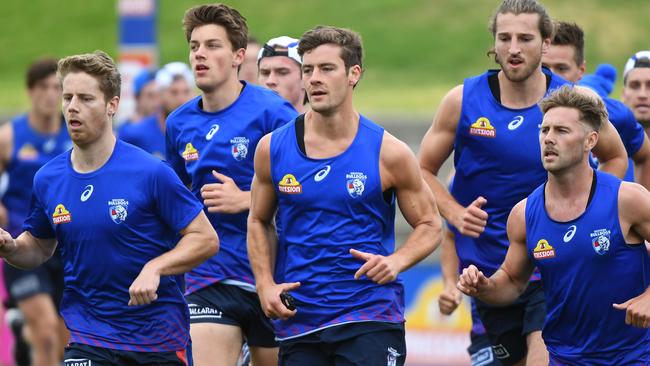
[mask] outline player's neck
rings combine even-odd
[[[243,90],[243,85],[236,77],[232,77],[216,88],[208,92],[204,92],[202,96],[202,109],[207,112],[217,112],[226,108],[236,101]]]
[[[31,128],[37,132],[43,134],[54,134],[58,132],[61,127],[61,116],[58,112],[52,115],[43,114],[39,114],[33,110],[28,113],[28,122]]]
[[[112,132],[105,133],[97,140],[86,145],[81,146],[74,143],[71,158],[72,166],[75,171],[79,173],[89,173],[97,170],[103,166],[108,161],[114,150],[116,142],[116,139]]]
[[[307,111],[305,118],[305,147],[308,157],[321,159],[336,156],[347,150],[354,140],[358,131],[359,125],[359,115],[354,108],[345,111],[340,109],[333,113],[325,115],[311,110]]]
[[[503,71],[499,72],[498,76],[501,95],[501,104],[507,107],[517,109],[526,108],[538,103],[544,96],[546,92],[546,75],[541,71],[541,66],[526,79],[521,81],[512,81],[508,79]]]
[[[589,198],[595,173],[591,167],[586,162],[570,169],[557,173],[548,173],[548,181],[545,187],[545,206],[550,217],[556,221],[565,222],[572,220],[578,217],[585,211]]]

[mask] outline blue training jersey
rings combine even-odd
[[[624,178],[625,181],[634,182],[634,163],[631,157],[638,152],[644,142],[645,132],[642,126],[638,122],[634,116],[633,112],[625,105],[619,101],[605,96],[603,99],[609,115],[609,120],[618,132],[625,147],[628,157],[628,169]]]
[[[300,282],[302,286],[291,292],[298,303],[297,314],[285,321],[275,321],[276,334],[279,339],[288,339],[344,323],[371,321],[399,323],[404,321],[404,290],[400,279],[384,285],[377,284],[365,277],[355,281],[354,274],[364,264],[349,253],[351,248],[374,254],[388,255],[394,252],[394,225],[395,211],[394,198],[388,203],[384,198],[379,170],[379,156],[384,132],[382,128],[361,116],[356,137],[347,150],[336,156],[325,159],[309,158],[299,150],[296,138],[295,121],[271,134],[270,156],[272,180],[276,191],[282,234],[279,244],[283,262],[275,264],[283,269],[283,280],[287,282]]]
[[[8,166],[5,168],[8,179],[7,191],[1,199],[8,212],[8,225],[6,229],[14,238],[22,232],[22,226],[29,213],[29,204],[32,194],[32,185],[35,173],[48,161],[72,147],[72,143],[66,128],[65,122],[62,117],[59,133],[49,135],[38,133],[29,125],[28,115],[25,114],[15,118],[11,121],[13,132],[13,148]]]
[[[487,276],[492,275],[502,263],[505,257],[509,243],[506,231],[507,218],[514,205],[531,193],[534,189],[545,181],[547,174],[542,165],[539,141],[539,129],[544,115],[537,104],[521,109],[513,109],[505,107],[494,98],[488,83],[488,76],[497,73],[499,70],[491,70],[478,76],[466,79],[464,83],[461,116],[458,124],[454,146],[454,163],[456,171],[451,194],[465,208],[479,196],[486,197],[487,203],[483,208],[489,215],[484,232],[477,239],[462,235],[453,227],[461,269],[474,264]],[[543,72],[552,78],[546,95],[568,82],[543,67]]]
[[[231,178],[242,191],[249,191],[254,172],[253,155],[259,141],[262,137],[296,117],[297,113],[291,105],[271,90],[244,83],[243,89],[237,100],[225,109],[214,113],[206,112],[201,108],[201,96],[194,98],[174,111],[167,119],[166,138],[166,152],[167,160],[185,183],[190,184],[192,192],[201,200],[200,190],[203,185],[218,182],[212,173],[212,169]],[[188,273],[186,277],[187,293],[191,293],[217,282],[236,285],[251,291],[255,291],[254,280],[247,255],[246,240],[248,211],[234,214],[209,213],[205,210],[220,239],[220,249],[219,253]]]
[[[118,138],[133,145],[137,146],[161,159],[165,159],[165,134],[158,120],[159,116],[158,114],[152,114],[135,123],[129,123],[125,124],[118,129]]]
[[[177,235],[202,211],[202,206],[165,163],[136,147],[117,140],[113,153],[107,162],[96,171],[84,175],[72,169],[70,152],[59,155],[43,167],[35,176],[31,212],[23,227],[37,238],[56,238],[63,262],[65,287],[61,307],[61,314],[71,334],[71,342],[112,349],[145,352],[179,351],[185,348],[189,337],[189,312],[176,276],[162,276],[157,293],[159,298],[147,306],[128,306],[130,286],[147,262],[174,248],[177,242]]]
[[[545,293],[547,314],[542,334],[550,355],[557,360],[572,364],[601,365],[646,364],[650,359],[650,332],[646,329],[635,328],[625,324],[625,312],[613,308],[612,304],[624,302],[643,293],[649,285],[646,274],[648,270],[648,254],[643,243],[632,245],[626,243],[620,228],[618,209],[618,194],[621,180],[609,174],[595,171],[596,183],[594,194],[584,213],[572,221],[558,222],[549,217],[545,209],[544,184],[536,189],[528,198],[525,211],[527,251],[531,260],[541,271],[543,288]]]

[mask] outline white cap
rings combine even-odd
[[[264,57],[279,56],[285,56],[290,58],[297,62],[298,64],[302,64],[302,60],[298,53],[298,46],[299,40],[297,39],[286,36],[281,36],[270,40],[262,47],[258,53],[257,62],[259,63],[260,59]],[[286,55],[282,54],[283,51],[274,51],[274,47],[282,47],[287,48]]]
[[[193,74],[191,70],[188,65],[182,62],[174,62],[164,65],[156,74],[155,80],[160,89],[164,89],[168,88],[172,83],[175,77],[180,76],[184,78],[191,88],[194,88],[195,84]]]
[[[631,57],[628,60],[625,65],[623,73],[623,78],[626,78],[628,74],[632,69],[636,68],[636,62],[640,59],[645,58],[650,59],[650,51],[645,50],[647,51],[640,51],[636,53]]]

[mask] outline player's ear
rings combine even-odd
[[[586,150],[591,151],[596,145],[598,141],[599,136],[598,132],[591,130],[587,135],[587,137],[585,143],[586,147],[585,145]]]
[[[119,96],[114,96],[108,101],[107,106],[107,113],[111,118],[117,113],[117,109],[119,104],[119,100],[120,100]]]

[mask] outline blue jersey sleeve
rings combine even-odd
[[[165,143],[165,159],[167,163],[171,166],[173,170],[178,176],[185,185],[191,184],[191,179],[187,172],[185,168],[185,160],[179,155],[178,150],[176,144],[175,138],[169,118],[166,122]]]
[[[187,188],[174,173],[165,163],[161,163],[155,173],[153,181],[153,198],[156,203],[158,214],[167,225],[172,228],[175,232],[179,232],[191,223],[203,209],[203,205]]]
[[[30,212],[23,225],[23,231],[28,231],[35,237],[41,239],[48,239],[55,238],[55,234],[50,221],[50,217],[36,195],[36,191],[35,189],[31,199]]]
[[[632,111],[627,108],[627,117],[626,119],[630,122],[625,124],[625,128],[623,128],[619,132],[620,134],[629,156],[631,157],[638,152],[642,145],[644,141],[645,137],[645,132],[643,127],[636,119]]]
[[[287,102],[284,102],[272,111],[271,110],[270,123],[271,121],[270,130],[265,132],[269,133],[286,124],[296,118],[298,114],[291,104]]]

